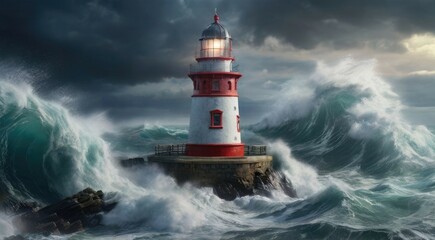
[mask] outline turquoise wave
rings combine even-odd
[[[2,195],[26,199],[33,199],[45,202],[51,202],[79,190],[86,185],[97,186],[94,180],[95,168],[102,165],[105,155],[104,143],[101,139],[94,137],[82,130],[72,119],[66,110],[57,104],[42,100],[33,94],[30,87],[13,85],[6,82],[0,82],[0,174]]]

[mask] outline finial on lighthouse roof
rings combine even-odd
[[[215,8],[214,20],[216,24],[217,23],[219,22],[219,17],[217,13],[217,8]]]
[[[217,38],[224,39],[231,38],[228,32],[219,22],[219,17],[217,13],[217,9],[215,9],[214,22],[209,25],[202,33],[202,35],[201,39],[210,39]]]

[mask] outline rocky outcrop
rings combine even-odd
[[[258,172],[254,173],[252,180],[250,177],[246,178],[238,178],[234,180],[220,182],[213,185],[213,192],[219,197],[225,200],[229,201],[233,200],[238,197],[241,197],[249,195],[256,195],[271,196],[273,190],[279,190],[283,192],[287,195],[291,197],[296,197],[297,195],[290,181],[282,174],[273,170],[269,169],[265,173]]]
[[[117,202],[104,197],[104,193],[100,190],[96,191],[90,188],[87,188],[70,197],[64,199],[54,204],[41,208],[37,207],[31,208],[28,204],[24,204],[26,211],[13,219],[13,223],[18,232],[25,234],[28,233],[38,233],[46,235],[55,234],[68,234],[84,230],[85,228],[92,227],[99,225],[102,219],[102,214],[111,210],[116,206]]]
[[[271,196],[272,190],[278,190],[283,192],[290,197],[296,197],[296,193],[290,181],[281,173],[273,170],[271,164],[272,159],[271,156],[250,156],[240,159],[210,158],[191,158],[184,156],[149,156],[150,164],[156,164],[167,174],[175,178],[179,184],[189,182],[200,187],[212,187],[214,194],[223,199],[230,201],[236,198],[251,195],[258,195]],[[133,158],[131,159],[121,160],[121,166],[126,167],[142,166],[149,163],[142,158]]]

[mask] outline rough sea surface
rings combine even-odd
[[[270,153],[274,155],[275,167],[291,179],[299,198],[289,198],[281,192],[274,192],[273,197],[249,196],[226,202],[215,196],[209,188],[198,189],[189,185],[178,186],[173,179],[150,167],[144,167],[130,172],[120,169],[116,162],[119,157],[144,156],[151,153],[156,143],[183,143],[187,141],[188,126],[176,127],[147,124],[112,130],[106,133],[88,120],[71,114],[62,106],[39,98],[28,84],[0,80],[0,198],[31,199],[46,205],[87,187],[119,193],[120,204],[104,218],[104,225],[68,236],[52,236],[28,235],[33,239],[304,239],[435,239],[435,135],[425,126],[416,126],[407,122],[401,114],[403,106],[399,97],[384,80],[374,73],[375,62],[346,59],[332,66],[320,63],[310,78],[296,82],[292,81],[282,90],[270,112],[256,124],[243,127],[242,140],[248,144],[266,144]],[[0,213],[0,238],[14,234],[10,213],[6,211]]]

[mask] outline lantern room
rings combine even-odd
[[[214,22],[202,32],[202,35],[200,39],[199,54],[200,55],[196,57],[200,59],[203,58],[232,58],[232,41],[230,36],[228,32],[219,22],[219,17],[216,13],[214,17]]]

